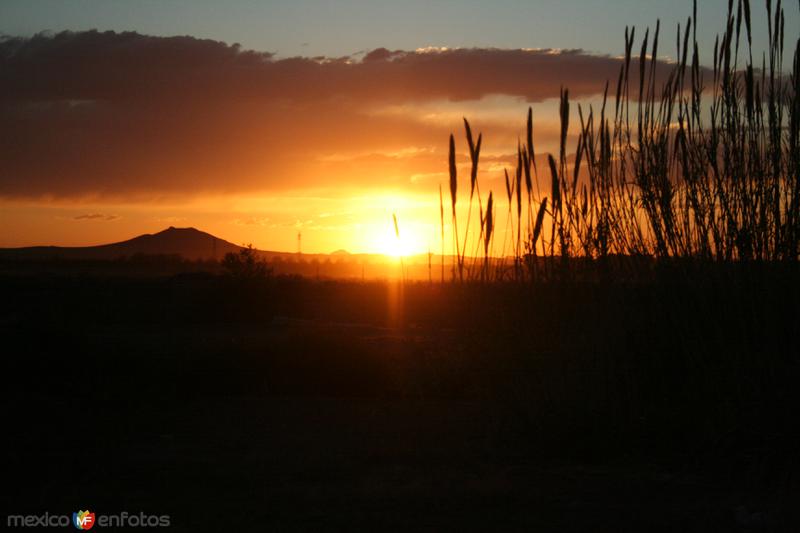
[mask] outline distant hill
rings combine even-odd
[[[202,231],[192,228],[180,228],[171,227],[155,234],[146,234],[121,242],[98,246],[80,247],[39,246],[33,247],[0,249],[0,257],[26,259],[114,259],[142,254],[147,255],[179,255],[187,259],[221,259],[226,253],[239,251],[241,247]]]
[[[178,255],[189,260],[206,259],[221,260],[228,252],[238,253],[242,247],[195,228],[180,228],[170,227],[158,233],[141,235],[125,241],[104,245],[80,247],[39,246],[19,248],[0,248],[0,260],[22,261],[77,260],[113,260],[141,255],[149,256],[160,255]],[[258,255],[269,261],[334,263],[339,264],[396,263],[398,259],[378,254],[353,254],[341,248],[330,254],[303,254],[262,250],[258,250]],[[424,254],[405,257],[405,266],[417,263],[427,265],[428,257]],[[448,256],[444,261],[448,264],[452,264],[452,257]],[[435,263],[440,261],[439,256],[434,256]],[[361,265],[357,269],[361,274]]]

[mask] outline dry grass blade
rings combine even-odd
[[[548,161],[551,172],[551,193],[553,210],[557,210],[560,206],[561,195],[560,194],[560,183],[558,171],[556,163],[551,154],[548,154]]]
[[[456,204],[457,198],[457,170],[456,163],[455,144],[453,134],[450,135],[449,154],[449,166],[450,182],[449,180],[450,187],[452,211],[454,217],[455,215]]]
[[[521,201],[522,197],[521,193],[522,173],[522,164],[520,152],[518,150],[518,161],[516,169],[516,186],[517,208],[517,215],[519,219],[521,217],[522,207]]]
[[[470,158],[473,162],[475,158],[475,146],[472,135],[471,128],[467,119],[463,117],[464,126],[470,154]]]
[[[441,182],[439,185],[440,208],[440,212],[441,252],[441,256],[440,260],[441,264],[441,282],[444,283],[444,267],[445,245],[444,218],[443,196]]]
[[[528,157],[529,161],[533,164],[534,169],[536,172],[536,163],[534,155],[535,155],[533,140],[533,130],[532,109],[533,108],[529,107],[528,112],[526,129],[527,147]]]
[[[532,186],[530,161],[527,150],[523,150],[523,166],[527,193],[530,197],[532,190],[533,186]]]
[[[545,197],[542,202],[540,206],[538,211],[532,236],[532,250],[535,255],[536,244],[541,233],[545,212],[546,212],[548,199]]]
[[[493,195],[490,190],[485,218],[485,222],[484,243],[485,252],[487,255],[494,227],[493,224]]]
[[[479,134],[477,143],[474,147],[472,153],[471,180],[470,182],[471,186],[471,196],[474,191],[476,187],[477,183],[478,169],[479,161],[482,139],[482,134]]]

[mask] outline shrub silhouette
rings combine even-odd
[[[221,263],[221,264],[227,275],[238,280],[264,280],[272,277],[272,269],[265,260],[257,257],[257,252],[250,243],[237,253],[230,252],[226,254]]]

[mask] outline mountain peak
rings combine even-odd
[[[221,259],[229,252],[238,253],[241,247],[215,236],[192,227],[180,228],[172,226],[153,234],[144,234],[125,241],[102,245],[85,247],[31,247],[5,250],[6,252],[23,256],[51,258],[58,257],[81,259],[103,259],[107,260],[138,255],[178,255],[188,259]]]
[[[197,233],[205,233],[193,227],[177,228],[173,226],[169,226],[169,227],[155,234],[176,233],[181,232],[188,233],[192,232]]]
[[[161,231],[153,234],[141,235],[130,240],[98,247],[112,256],[128,256],[137,254],[154,255],[179,255],[188,259],[219,259],[229,252],[238,252],[240,247],[208,233],[199,230],[193,227],[181,228],[171,226]]]

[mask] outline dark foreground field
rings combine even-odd
[[[312,281],[291,279],[245,282],[199,273],[172,277],[5,273],[0,281],[3,347],[6,513],[140,512],[171,515],[172,530],[294,530],[790,531],[800,524],[798,481],[798,339],[800,286],[795,268],[751,265],[698,273],[675,267],[646,282],[550,283],[543,285],[442,286]]]

